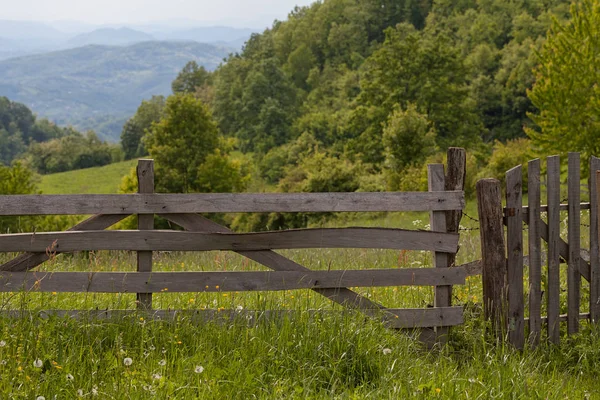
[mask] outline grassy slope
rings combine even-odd
[[[47,175],[43,176],[39,185],[39,189],[45,194],[108,194],[117,193],[122,177],[129,174],[130,170],[135,167],[137,160],[129,160],[104,166]]]

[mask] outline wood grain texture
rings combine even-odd
[[[535,347],[539,342],[541,331],[541,302],[542,298],[541,283],[541,223],[540,205],[541,201],[540,178],[540,160],[536,159],[528,162],[528,200],[529,210],[528,217],[529,221],[528,225],[529,229],[528,241],[529,255],[529,330],[529,341]]]
[[[68,316],[73,318],[106,320],[144,317],[148,320],[157,320],[168,321],[186,319],[196,322],[217,321],[223,322],[238,321],[244,321],[250,325],[255,325],[264,321],[274,322],[287,318],[295,318],[307,314],[311,317],[319,318],[326,316],[347,314],[351,311],[309,310],[304,311],[290,310],[265,310],[257,311],[253,310],[206,309],[202,310],[160,310],[148,311],[126,310],[41,310],[37,311],[17,310],[0,310],[0,316],[22,318],[33,315],[43,318]],[[448,308],[406,309],[367,310],[371,317],[378,318],[390,328],[403,329],[425,328],[439,326],[455,326],[463,323],[463,312],[462,307],[446,307]]]
[[[435,191],[443,190],[445,187],[444,164],[428,164],[428,191]],[[447,307],[451,306],[452,286],[436,286],[434,292],[434,307]],[[432,211],[430,214],[430,224],[432,232],[439,232],[443,234],[447,231],[446,220],[446,213],[441,211]],[[448,252],[456,253],[457,249],[453,251],[435,251],[433,263],[435,268],[440,268],[447,269],[449,265]],[[436,328],[436,332],[439,342],[446,343],[448,336],[448,329],[444,327]]]
[[[587,254],[582,248],[580,252],[579,265],[579,272],[582,277],[588,281],[590,280],[590,265],[587,260],[586,262]],[[569,258],[569,246],[559,235],[558,239],[557,250],[559,255],[559,259],[568,264]],[[549,231],[548,224],[540,219],[538,222],[541,227],[540,231],[542,239],[548,242],[550,237],[548,235]],[[523,219],[525,223],[529,224],[529,219],[524,216],[523,215]]]
[[[456,190],[464,190],[466,174],[466,152],[464,148],[450,147],[447,152],[447,171],[445,177],[445,190],[455,191]],[[446,211],[446,232],[458,233],[462,216],[462,210],[455,210],[453,211]],[[456,253],[448,253],[448,266],[453,267],[456,263]]]
[[[138,193],[143,194],[154,193],[154,165],[153,160],[145,159],[140,159],[138,162],[136,172],[138,183]],[[152,272],[152,260],[153,256],[152,251],[137,251],[137,272]],[[138,230],[154,230],[154,214],[138,214]],[[136,295],[138,308],[143,309],[152,309],[152,294],[143,292]]]
[[[0,271],[24,271],[35,268],[52,257],[53,257],[61,253],[60,252],[50,253],[43,252],[41,253],[28,253],[22,254],[0,266]],[[127,217],[124,215],[94,215],[69,229],[69,231],[101,230],[105,229]]]
[[[587,210],[591,207],[589,202],[580,202],[579,207],[580,210]],[[559,205],[559,210],[562,211],[568,211],[569,205],[568,203],[564,203]],[[525,217],[528,215],[529,211],[529,207],[525,205],[525,206],[522,207],[522,213]],[[546,205],[541,205],[540,207],[540,211],[543,212],[547,212],[548,210],[548,206]]]
[[[460,191],[446,191],[442,190],[435,192],[386,192],[320,193],[267,193],[251,194],[247,193],[225,194],[202,193],[198,194],[145,194],[81,195],[0,195],[0,215],[78,214],[142,214],[252,212],[304,212],[411,211],[452,210],[463,209],[465,204],[464,193]]]
[[[580,202],[580,154],[572,152],[568,154],[568,198],[569,202],[568,219],[568,234],[569,256],[567,280],[568,294],[568,312],[567,329],[569,334],[577,333],[579,330],[579,319],[581,276],[579,272],[580,250],[580,211],[578,207]]]
[[[485,319],[491,321],[497,335],[503,335],[503,325],[507,318],[507,300],[506,293],[507,271],[503,222],[502,194],[500,181],[496,179],[482,179],[477,182],[476,186],[479,222],[479,227],[482,257],[483,292],[484,312]]]
[[[0,272],[0,291],[6,292],[23,291],[54,292],[142,293],[177,292],[217,292],[240,291],[270,291],[304,289],[338,288],[347,286],[356,287],[409,286],[424,286],[464,284],[466,276],[465,269],[456,268],[440,270],[426,268],[408,269],[307,271],[249,272],[82,272]]]
[[[12,234],[0,235],[0,252],[20,251],[43,252],[49,249],[58,251],[109,250],[158,251],[260,250],[273,249],[327,248],[374,248],[441,251],[446,252],[455,252],[458,245],[458,234],[383,228],[325,228],[323,229],[306,229],[253,233],[214,233],[186,232],[166,230],[140,231],[82,231]]]
[[[363,310],[368,309],[383,309],[385,307],[347,288],[337,288],[335,289],[312,289],[316,292],[341,305],[351,308],[355,308]],[[276,271],[309,271],[311,270],[271,250],[260,250],[258,251],[236,251],[237,253]],[[202,232],[231,233],[231,230],[217,223],[197,214],[162,214],[160,216],[177,225],[189,231]]]
[[[508,213],[506,216],[507,224],[507,272],[508,294],[508,334],[509,342],[519,349],[523,348],[525,343],[524,320],[524,286],[523,281],[524,277],[523,256],[523,232],[521,210],[522,212],[522,168],[520,165],[507,171],[506,176],[506,201]]]
[[[590,160],[589,192],[590,194],[590,225],[589,229],[590,237],[589,245],[590,251],[590,277],[588,280],[590,284],[590,299],[589,308],[591,321],[595,323],[600,322],[600,261],[598,220],[600,215],[598,208],[600,204],[598,200],[600,192],[599,180],[600,172],[600,159],[592,156]]]
[[[552,156],[547,158],[547,173],[548,231],[547,235],[548,251],[548,271],[547,284],[548,288],[547,299],[547,321],[548,337],[550,341],[556,344],[560,343],[560,323],[559,319],[560,311],[560,254],[559,250],[560,232],[560,160],[559,156]]]

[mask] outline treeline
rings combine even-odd
[[[20,103],[14,102],[5,97],[0,97],[0,163],[9,166],[17,161],[41,174],[53,173],[104,165],[123,159],[123,154],[119,145],[108,143],[100,140],[94,132],[90,131],[83,134],[70,127],[60,127],[46,119],[38,119],[28,107]]]

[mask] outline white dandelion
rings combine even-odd
[[[164,366],[166,365],[166,361],[165,359],[161,359],[158,363],[160,366]]]
[[[388,348],[384,348],[382,351],[384,355],[388,355],[392,353],[392,350]]]
[[[84,395],[84,393],[82,389],[78,389],[77,392],[77,396],[79,397],[83,397]]]
[[[196,365],[194,372],[198,374],[203,372],[204,371],[204,367],[199,365],[197,367]]]
[[[74,380],[74,376],[71,374],[67,374],[66,377],[67,380],[72,381]]]
[[[97,396],[98,395],[98,391],[97,386],[93,386],[92,391],[91,389],[91,393],[93,396]]]
[[[45,400],[45,397],[43,396],[40,396],[36,397],[36,400]]]
[[[4,347],[6,346],[6,342],[4,340],[0,340],[0,347]]]
[[[159,380],[163,377],[160,374],[156,373],[152,375],[152,378],[156,380]]]
[[[41,368],[43,365],[43,361],[41,359],[37,359],[33,362],[33,366],[36,368]]]
[[[132,365],[133,361],[130,357],[125,357],[127,358],[124,358],[123,362],[125,366],[129,366]]]

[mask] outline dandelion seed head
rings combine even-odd
[[[196,365],[194,372],[198,374],[203,372],[204,371],[204,367],[199,365],[197,367]]]
[[[33,362],[33,366],[37,368],[41,368],[43,365],[43,361],[41,359],[37,359]]]
[[[388,348],[384,348],[382,351],[384,355],[388,355],[392,353],[392,350]]]
[[[124,358],[123,362],[125,366],[129,366],[132,365],[133,361],[130,357],[125,357],[127,358]]]
[[[165,359],[161,359],[158,363],[160,366],[164,366],[166,365],[166,361]]]
[[[158,380],[162,378],[162,376],[160,374],[156,373],[152,375],[152,378],[156,380]]]
[[[71,374],[67,374],[66,377],[67,380],[72,381],[74,380],[74,376]]]
[[[84,393],[82,389],[78,389],[77,392],[77,396],[79,397],[83,397]]]
[[[4,347],[6,346],[6,342],[4,340],[0,340],[0,347]]]
[[[36,400],[45,400],[45,397],[43,396],[38,396],[37,395]]]

